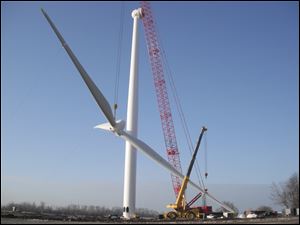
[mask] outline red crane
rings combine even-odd
[[[147,45],[148,52],[150,60],[156,93],[158,104],[162,127],[166,149],[168,159],[171,164],[180,172],[182,172],[179,153],[172,116],[167,90],[164,74],[161,52],[156,31],[155,26],[154,20],[149,2],[143,1],[141,3],[141,7],[143,11],[143,15],[142,20],[144,27]],[[181,181],[179,177],[171,175],[173,187],[176,197],[177,197],[181,187]]]

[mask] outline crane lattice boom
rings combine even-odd
[[[143,15],[142,19],[144,27],[146,38],[147,45],[151,66],[159,109],[166,149],[167,155],[169,161],[178,171],[182,172],[179,154],[173,121],[170,106],[166,85],[161,55],[160,48],[156,31],[155,26],[154,20],[149,2],[143,1],[142,0],[141,5],[143,11]],[[173,187],[176,196],[176,198],[178,194],[181,187],[181,181],[179,177],[171,175]]]

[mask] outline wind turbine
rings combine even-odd
[[[144,154],[174,175],[184,179],[184,175],[176,169],[167,161],[157,153],[157,152],[144,142],[136,137],[136,127],[130,130],[130,126],[135,126],[136,121],[130,121],[135,115],[136,106],[128,107],[128,110],[132,110],[131,116],[127,116],[127,126],[125,130],[126,123],[122,120],[118,120],[116,121],[113,115],[112,110],[107,100],[98,88],[85,70],[60,33],[45,11],[41,9],[42,12],[45,17],[71,59],[94,98],[108,122],[106,123],[95,126],[95,128],[98,128],[112,132],[117,136],[123,139],[133,147]],[[137,81],[133,79],[130,83],[129,88],[129,104],[133,104],[136,99],[137,101],[136,90],[137,86],[135,82]],[[137,9],[132,12],[132,16],[134,19],[133,39],[137,39],[137,20],[142,14],[141,9]],[[206,195],[232,213],[233,210],[219,201],[209,193],[207,191]],[[135,75],[137,68],[137,61],[132,59],[131,66],[131,73]],[[189,180],[189,183],[204,194],[205,192],[201,187],[191,180]],[[123,215],[128,219],[132,217],[134,212],[134,206],[132,212],[125,212]],[[129,159],[127,163],[125,161],[125,180],[126,178],[126,170],[131,171],[127,168],[132,166]],[[133,161],[134,167],[130,170],[135,174],[135,157],[130,156]],[[136,53],[136,47],[132,46],[132,53]],[[135,187],[135,177],[134,179],[134,189]],[[132,90],[135,93],[130,94]],[[132,198],[128,200],[132,202]],[[131,124],[128,127],[128,122]],[[128,173],[129,178],[131,174]],[[132,150],[130,151],[134,152],[136,151]],[[130,178],[127,179],[130,181]]]

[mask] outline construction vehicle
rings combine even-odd
[[[185,194],[185,190],[186,192],[188,182],[190,178],[191,171],[192,171],[198,150],[200,146],[201,140],[205,131],[207,131],[207,128],[203,126],[195,149],[190,163],[188,169],[187,173],[182,182],[182,184],[176,200],[175,204],[171,204],[167,205],[167,208],[171,208],[174,210],[164,214],[164,218],[167,218],[173,220],[177,218],[186,218],[192,220],[196,218],[202,218],[211,211],[211,207],[210,206],[198,207],[191,207],[192,204],[204,194],[200,192],[198,195],[197,195],[188,203],[186,203]]]
[[[159,37],[154,16],[151,7],[150,2],[146,1],[141,1],[142,15],[141,19],[142,19],[149,57],[154,83],[157,100],[161,122],[165,144],[168,162],[179,172],[182,173],[180,158],[180,152],[178,147],[169,99],[167,87],[167,81],[164,76],[167,75],[175,102],[178,110],[178,112],[191,154],[193,151],[192,143],[182,108],[178,96],[172,76],[172,73],[167,62],[166,55]],[[231,213],[233,210],[219,201],[208,192],[203,182],[197,161],[195,164],[195,171],[197,175],[199,183],[202,183],[203,188],[200,193],[195,196],[190,202],[185,205],[185,210],[189,209],[189,217],[197,216],[201,213],[207,215],[212,213],[212,207],[206,205],[206,197],[209,197]],[[185,202],[179,199],[179,193],[183,186],[182,181],[183,176],[179,176],[178,174],[171,173],[171,176],[173,188],[176,198],[180,200],[179,202]],[[170,212],[170,217],[176,217],[181,210],[178,204],[174,209],[177,213]],[[199,207],[192,207],[193,204],[201,197],[203,201],[203,206]],[[205,158],[205,179],[208,175],[207,170],[207,158]]]
[[[165,75],[169,76],[170,85],[178,111],[182,125],[190,149],[191,157],[193,150],[192,143],[182,108],[178,97],[169,66],[164,64],[167,62],[163,47],[160,42],[155,23],[155,19],[149,1],[141,1],[142,17],[149,56],[157,99],[161,121],[162,128],[164,137],[167,156],[169,163],[177,170],[182,173],[180,158],[180,152],[177,143],[174,124],[173,123],[172,113],[169,101],[167,86]],[[197,194],[187,206],[188,208],[202,196],[203,204],[202,209],[209,214],[211,207],[206,207],[205,199],[207,191],[202,180],[202,185],[204,190]],[[171,174],[173,189],[175,194],[175,198],[177,198],[182,185],[182,179],[178,176]],[[197,161],[195,164],[197,177],[200,185],[200,177],[201,175]],[[208,173],[206,168],[205,174],[205,178],[207,178]],[[205,166],[207,162],[205,157]]]
[[[167,156],[169,162],[174,168],[180,172],[182,172],[179,151],[176,138],[175,129],[173,122],[172,113],[169,100],[167,88],[167,84],[165,78],[165,70],[163,67],[162,49],[160,45],[159,38],[156,29],[155,23],[155,19],[151,9],[150,2],[146,1],[141,1],[139,6],[141,6],[143,15],[142,20],[144,27],[145,34],[147,45],[150,63],[153,77],[157,100],[165,144]],[[174,193],[177,198],[181,185],[181,178],[171,173],[171,177]]]

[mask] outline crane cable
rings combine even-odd
[[[126,1],[122,1],[121,4],[120,20],[118,38],[117,56],[116,65],[116,74],[115,78],[114,97],[114,101],[113,110],[114,117],[116,120],[116,113],[118,105],[118,94],[119,86],[120,74],[121,58],[122,42],[123,38],[124,20],[125,2]]]
[[[172,89],[172,93],[175,100],[176,106],[178,111],[182,126],[183,127],[186,138],[189,148],[188,147],[191,156],[192,156],[194,147],[192,142],[191,137],[186,121],[182,108],[177,92],[175,87],[173,78],[171,72],[168,76],[169,81],[171,81],[170,84],[172,85],[170,85]],[[205,188],[205,184],[204,184],[199,165],[197,158],[196,157],[195,165],[196,169],[196,173],[198,180],[199,184],[202,184],[203,188]]]
[[[207,163],[207,157],[208,157],[207,153],[208,155],[207,150],[207,133],[204,137],[204,145],[205,143],[204,147],[204,151],[205,165],[205,178],[207,179],[208,174]]]
[[[181,122],[181,124],[183,128],[187,143],[189,147],[189,149],[188,147],[191,156],[192,156],[194,147],[192,142],[191,137],[186,121],[182,108],[177,92],[175,86],[173,78],[171,72],[169,72],[167,77],[171,85],[170,85],[172,89],[172,94],[174,98]],[[196,157],[195,164],[196,174],[198,179],[199,185],[202,185],[203,189],[205,189],[205,185],[203,179],[198,161],[198,160]],[[207,134],[204,134],[204,138],[206,135]]]
[[[158,35],[158,39],[162,58],[165,65],[167,77],[170,85],[172,94],[176,104],[177,111],[178,111],[181,122],[188,145],[191,156],[193,153],[193,146],[191,138],[189,131],[184,114],[182,108],[177,92],[171,70],[167,60],[166,54],[164,50],[162,41],[161,41],[159,33],[158,26],[156,26]],[[205,190],[205,186],[203,180],[198,162],[197,158],[196,161],[195,165],[196,169],[196,173],[198,180],[199,184],[203,184],[202,185]]]

